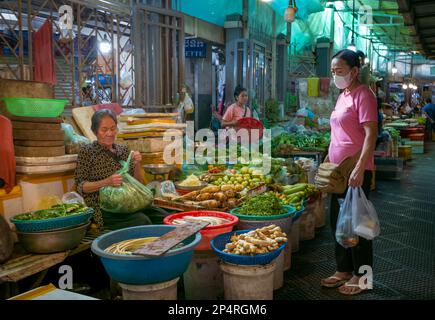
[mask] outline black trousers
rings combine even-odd
[[[347,249],[341,246],[336,240],[335,235],[340,207],[338,200],[340,198],[345,198],[347,190],[344,194],[332,194],[330,209],[330,217],[331,227],[335,243],[335,255],[337,266],[337,271],[353,273],[355,275],[362,276],[365,272],[359,273],[359,267],[366,265],[372,267],[373,265],[373,254],[372,241],[359,237],[359,242],[357,246]],[[370,187],[373,175],[371,171],[365,171],[364,176],[364,180],[362,188],[367,198],[369,198]]]

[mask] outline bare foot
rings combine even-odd
[[[325,287],[329,287],[332,288],[337,287],[341,285],[347,281],[352,278],[352,274],[347,272],[339,272],[337,271],[331,276],[325,279],[321,279],[321,285]]]
[[[353,276],[351,279],[339,288],[339,292],[345,295],[353,295],[358,294],[365,290],[360,287],[359,284],[360,277],[356,276]]]

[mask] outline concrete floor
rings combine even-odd
[[[314,240],[301,242],[300,251],[292,255],[292,268],[285,273],[285,284],[283,288],[275,292],[275,299],[308,300],[320,299],[325,300],[338,299],[363,300],[384,300],[409,299],[414,300],[435,299],[435,143],[427,143],[426,153],[422,155],[413,155],[412,161],[407,161],[401,180],[391,180],[377,181],[376,190],[372,192],[370,196],[379,216],[381,227],[381,235],[374,240],[374,290],[353,297],[343,296],[335,289],[325,289],[320,287],[320,280],[335,273],[334,245],[329,223],[323,229],[318,229]]]

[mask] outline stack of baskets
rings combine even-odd
[[[12,123],[15,149],[15,155],[21,157],[52,157],[65,155],[64,137],[64,133],[61,127],[62,121],[60,117],[68,100],[43,99],[27,98],[15,98],[11,97],[2,99]]]
[[[72,249],[78,246],[85,236],[93,213],[93,208],[87,208],[84,212],[61,217],[52,218],[41,220],[19,220],[14,217],[10,219],[17,229],[18,240],[26,251],[33,253],[46,254],[64,251]]]

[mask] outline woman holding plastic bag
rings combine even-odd
[[[151,191],[142,185],[144,178],[141,168],[141,154],[137,152],[130,152],[127,146],[114,144],[117,132],[117,117],[111,110],[104,109],[95,112],[92,118],[92,129],[98,140],[82,146],[78,155],[77,166],[75,174],[75,181],[78,193],[83,196],[86,204],[94,209],[93,221],[100,230],[104,228],[112,230],[151,223],[150,214],[156,214],[166,215],[162,212],[155,208],[150,208],[153,198]],[[103,194],[104,200],[100,201],[100,194]]]
[[[361,187],[368,199],[374,166],[374,152],[377,136],[377,116],[376,97],[367,87],[358,81],[360,62],[355,52],[346,49],[337,53],[333,58],[331,65],[331,69],[335,84],[342,92],[338,98],[335,108],[331,115],[331,142],[328,155],[330,163],[339,164],[345,159],[360,154],[357,158],[356,164],[350,174],[348,186],[354,188]],[[373,267],[373,256],[372,241],[361,237],[354,239],[348,236],[346,248],[337,241],[336,234],[337,222],[340,210],[339,199],[345,198],[347,192],[343,194],[332,194],[330,210],[331,227],[335,241],[335,254],[337,266],[337,271],[331,276],[321,281],[322,286],[332,288],[339,287],[339,292],[346,295],[358,294],[367,289],[359,285],[360,279],[365,273],[361,267],[365,266]]]

